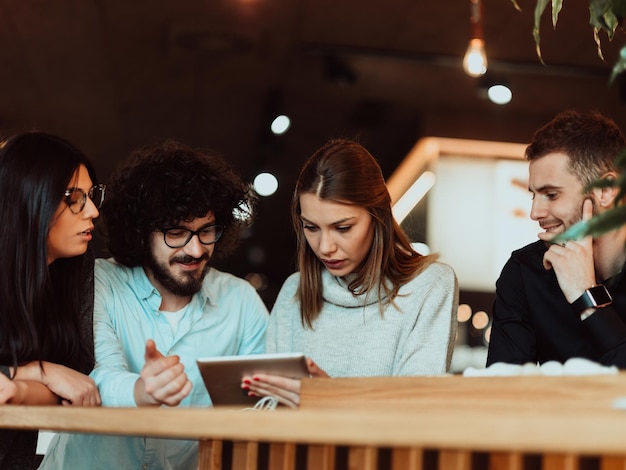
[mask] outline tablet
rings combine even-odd
[[[253,405],[261,398],[257,397],[249,397],[246,391],[241,388],[241,380],[243,376],[259,373],[265,373],[284,376],[292,378],[300,378],[309,376],[304,353],[276,353],[268,354],[210,357],[204,357],[196,360],[205,385],[214,406],[225,405]]]

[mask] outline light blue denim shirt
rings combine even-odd
[[[211,402],[195,362],[198,357],[253,354],[263,353],[268,311],[255,290],[247,281],[211,268],[200,291],[192,299],[180,320],[176,333],[172,333],[169,322],[159,310],[161,296],[149,281],[142,267],[126,268],[111,260],[97,259],[95,269],[94,329],[96,365],[91,375],[98,386],[104,406],[136,406],[134,399],[134,385],[144,364],[145,344],[148,339],[153,339],[159,351],[166,355],[178,354],[193,385],[192,392],[178,406],[210,406]],[[129,469],[184,469],[197,467],[197,442],[188,441],[132,437],[58,434],[53,439],[40,468],[57,469],[110,468]]]

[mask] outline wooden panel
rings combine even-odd
[[[335,463],[336,447],[332,445],[309,445],[307,453],[307,470],[335,470]]]
[[[471,470],[471,453],[467,451],[451,451],[445,450],[440,452],[439,457],[439,470]]]
[[[242,468],[254,468],[260,455],[256,442],[274,444],[296,446],[296,450],[310,446],[308,456],[296,452],[296,465],[310,461],[309,470],[330,469],[345,463],[344,449],[348,447],[371,447],[395,449],[428,449],[423,458],[430,457],[430,451],[438,452],[457,466],[467,464],[467,455],[483,457],[485,453],[498,453],[489,461],[494,469],[502,462],[520,465],[518,454],[538,456],[547,455],[544,466],[565,469],[576,465],[575,455],[599,458],[605,470],[623,470],[624,440],[626,433],[626,413],[613,408],[614,400],[626,395],[626,374],[610,376],[547,377],[543,376],[471,378],[457,377],[433,377],[350,379],[304,379],[302,391],[309,390],[308,401],[298,410],[281,408],[267,413],[236,413],[230,408],[117,408],[0,406],[0,428],[27,429],[159,437],[178,439],[215,440],[210,451],[212,470],[219,469],[222,459],[218,442],[239,442],[235,457]],[[287,467],[295,458],[287,452],[282,458]],[[202,445],[203,466],[208,450]],[[269,454],[261,452],[264,463]]]
[[[369,446],[365,447],[356,446],[350,448],[348,454],[348,470],[377,470],[377,465],[378,451],[376,447]]]
[[[239,441],[233,443],[233,449],[232,468],[239,470],[258,470],[258,442],[243,442]]]
[[[397,448],[392,450],[391,465],[392,470],[421,470],[423,466],[423,453],[422,449],[416,448]]]
[[[282,444],[274,443],[269,445],[269,458],[268,465],[270,470],[295,470],[296,460],[296,445],[292,443]]]
[[[557,376],[469,377],[456,376],[436,377],[373,377],[361,378],[303,379],[301,389],[301,409],[338,407],[364,409],[383,408],[387,410],[394,409],[438,410],[453,407],[505,408],[522,410],[526,408],[577,408],[583,402],[586,409],[609,409],[616,398],[624,396],[626,388],[626,373],[594,376]]]
[[[497,452],[490,454],[489,459],[489,470],[523,470],[523,454],[516,452],[509,453]]]
[[[579,470],[579,460],[576,455],[568,454],[548,454],[544,455],[542,463],[542,470]]]
[[[264,413],[235,413],[231,410],[215,409],[127,408],[47,407],[0,406],[0,428],[61,430],[79,432],[191,439],[220,439],[238,441],[254,441],[348,446],[352,445],[388,447],[420,447],[426,449],[455,449],[479,452],[578,453],[589,455],[619,455],[624,453],[624,437],[626,433],[626,415],[621,410],[588,408],[581,402],[577,409],[555,405],[549,409],[529,406],[490,407],[487,396],[482,407],[453,406],[431,409],[427,406],[419,413],[403,411],[395,408],[389,410],[325,409],[278,410]],[[585,433],[579,432],[581,422],[585,424]]]
[[[221,470],[223,466],[223,441],[219,440],[200,440],[199,447],[198,470]]]
[[[600,461],[600,470],[626,470],[626,456],[604,456]]]

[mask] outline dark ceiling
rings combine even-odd
[[[60,134],[77,144],[93,159],[104,183],[115,164],[133,148],[172,137],[192,145],[213,148],[226,156],[248,181],[260,170],[271,170],[281,179],[278,193],[260,202],[257,221],[238,253],[223,268],[242,276],[250,272],[264,273],[270,283],[262,295],[270,305],[282,281],[293,269],[293,239],[288,217],[290,195],[299,166],[310,153],[330,137],[346,136],[360,139],[380,161],[387,177],[419,138],[426,135],[528,142],[534,130],[563,108],[599,109],[626,126],[626,112],[618,84],[607,85],[611,65],[626,39],[622,33],[610,44],[603,35],[606,64],[598,58],[585,2],[566,2],[556,30],[552,30],[547,9],[542,28],[543,67],[537,58],[531,33],[535,0],[518,0],[523,12],[516,11],[509,0],[484,0],[486,47],[490,62],[487,77],[507,80],[514,92],[513,101],[504,107],[490,103],[480,92],[481,80],[467,77],[460,66],[469,38],[470,0],[123,0],[0,0],[0,124],[4,135],[34,128]],[[266,129],[272,113],[286,111],[294,122],[288,134],[271,138]]]

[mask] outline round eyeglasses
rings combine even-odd
[[[195,231],[184,228],[167,228],[159,230],[164,234],[164,240],[166,245],[171,248],[179,248],[184,247],[191,239],[195,234],[202,245],[210,245],[216,243],[220,238],[224,230],[224,226],[215,224],[207,224]]]
[[[72,188],[66,189],[64,194],[65,202],[72,213],[77,214],[81,212],[85,207],[88,197],[90,198],[98,210],[101,207],[105,197],[105,192],[106,186],[103,184],[99,184],[90,188],[87,193],[80,188]]]

